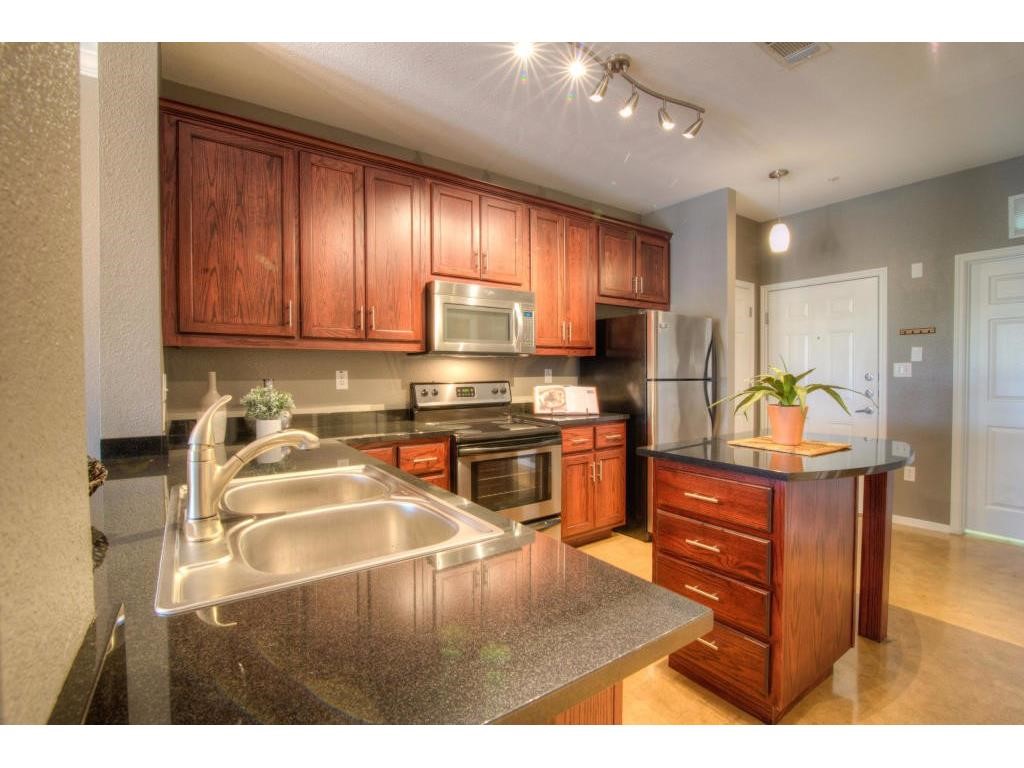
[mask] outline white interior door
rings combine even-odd
[[[1024,383],[1024,256],[972,265],[969,284],[968,336],[966,529],[1024,540]]]
[[[840,385],[867,394],[880,404],[884,353],[880,331],[884,324],[881,313],[884,306],[884,270],[874,274],[855,276],[842,275],[764,287],[767,326],[763,338],[763,358],[766,364],[781,367],[783,361],[791,372],[798,373],[813,368],[814,372],[804,381]],[[851,393],[841,393],[852,413],[849,417],[833,400],[823,393],[814,393],[808,403],[807,432],[845,437],[880,437],[884,432],[883,414],[867,400]]]
[[[735,286],[734,359],[735,391],[747,385],[756,373],[755,344],[756,323],[755,314],[755,288],[752,283],[736,280]],[[756,429],[755,418],[757,414],[756,410],[749,415],[749,422],[739,418],[735,421],[734,427],[738,432]]]

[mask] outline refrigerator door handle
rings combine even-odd
[[[716,363],[714,351],[714,343],[712,339],[708,346],[705,357],[704,376],[704,396],[710,424],[710,436],[714,436],[715,418],[715,406],[711,406],[713,402],[717,401],[716,380],[715,371],[716,367]]]

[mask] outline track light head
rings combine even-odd
[[[624,118],[629,118],[635,113],[639,99],[639,94],[636,88],[634,87],[630,96],[627,100],[624,105],[619,111],[619,115]]]
[[[675,123],[670,116],[667,110],[667,103],[665,101],[659,110],[658,115],[659,124],[662,129],[666,131],[670,131],[675,127]]]
[[[514,44],[514,53],[520,60],[525,61],[531,57],[534,51],[534,43],[530,42],[518,42]]]
[[[612,77],[610,73],[605,73],[599,82],[597,86],[589,98],[593,102],[597,103],[603,100]]]
[[[695,121],[683,132],[683,136],[688,139],[692,139],[696,137],[703,125],[703,118],[700,114]]]

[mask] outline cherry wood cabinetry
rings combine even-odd
[[[653,480],[655,506],[653,564],[654,582],[710,607],[716,616],[713,632],[670,655],[669,666],[767,722],[777,722],[803,695],[830,674],[834,662],[854,644],[854,583],[856,526],[855,481],[852,477],[822,480],[785,481],[655,459]]]
[[[562,430],[562,512],[561,535],[565,543],[580,544],[609,536],[613,527],[625,524],[625,493],[626,471],[625,423],[617,423],[567,428]]]
[[[520,203],[481,194],[456,186],[435,183],[431,185],[431,273],[436,276],[461,278],[527,288],[529,284],[526,226],[526,207]]]
[[[297,329],[296,248],[296,153],[291,147],[189,122],[177,124],[178,163],[177,217],[177,306],[180,331],[190,333],[294,337]]]
[[[665,308],[669,301],[669,244],[667,238],[641,233],[626,227],[602,223],[599,228],[599,278],[598,295],[602,302],[631,306]]]
[[[450,491],[450,465],[449,440],[425,439],[416,441],[381,441],[365,442],[354,447],[370,456],[418,477],[422,480]]]
[[[530,247],[533,290],[536,298],[537,314],[536,344],[538,354],[569,355],[593,355],[595,350],[596,322],[596,287],[594,278],[596,262],[596,227],[590,222],[546,209],[530,208]]]

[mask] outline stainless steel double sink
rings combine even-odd
[[[422,491],[412,484],[372,465],[353,466],[232,481],[224,495],[220,511],[225,533],[212,541],[196,542],[186,539],[183,526],[187,486],[178,486],[173,490],[164,537],[155,603],[157,613],[165,615],[181,613],[318,579],[481,542],[502,535],[502,529]]]

